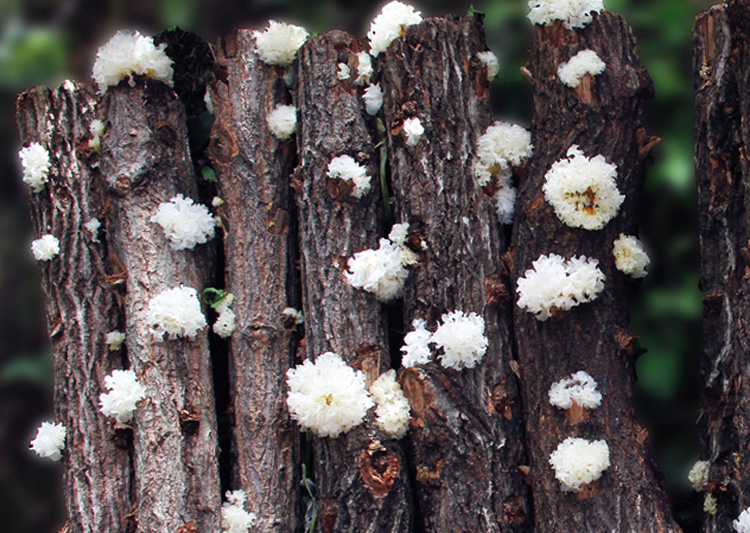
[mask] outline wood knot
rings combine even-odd
[[[118,194],[123,195],[127,193],[130,188],[132,184],[132,180],[128,175],[120,174],[116,179],[114,183],[114,188]]]
[[[360,474],[367,489],[373,497],[377,499],[386,497],[389,493],[394,481],[401,472],[401,466],[397,457],[389,452],[379,441],[372,441],[366,450],[361,452],[358,463]]]
[[[222,126],[215,128],[210,138],[209,146],[208,150],[211,157],[220,163],[227,164],[231,162],[236,157],[239,152],[239,148],[234,133]]]

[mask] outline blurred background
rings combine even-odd
[[[370,22],[385,1],[351,0],[7,0],[0,0],[0,291],[0,437],[0,529],[8,533],[58,531],[64,522],[59,464],[41,460],[27,449],[40,422],[52,416],[52,375],[37,268],[28,249],[31,238],[26,203],[17,154],[20,147],[14,117],[16,94],[35,85],[57,86],[65,78],[88,80],[96,49],[118,29],[129,28],[152,34],[173,26],[195,32],[212,44],[220,35],[235,27],[263,28],[270,17],[303,25],[313,34],[338,27],[364,38]],[[607,10],[623,14],[634,28],[642,60],[655,82],[656,96],[648,105],[645,120],[649,133],[663,139],[654,152],[654,163],[647,175],[640,230],[653,262],[632,306],[632,330],[640,339],[641,353],[637,361],[638,411],[649,431],[652,448],[663,471],[677,516],[685,531],[697,531],[697,512],[703,501],[690,490],[685,474],[697,457],[701,297],[698,284],[697,194],[693,176],[692,24],[696,14],[713,3],[709,0],[604,0]],[[501,73],[491,86],[496,118],[506,118],[528,125],[531,118],[530,92],[518,69],[524,62],[532,28],[526,19],[526,0],[474,0],[473,9],[484,12],[488,44],[501,60]],[[421,0],[412,2],[426,17],[466,13],[472,5],[468,1]]]

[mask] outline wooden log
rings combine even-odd
[[[654,142],[640,126],[643,101],[652,94],[652,82],[639,61],[631,29],[620,16],[602,13],[583,29],[565,30],[559,21],[551,26],[536,26],[527,68],[534,92],[534,155],[528,166],[528,175],[520,184],[512,237],[514,293],[517,280],[543,254],[558,254],[567,259],[582,255],[596,259],[607,280],[598,298],[543,322],[516,306],[513,312],[526,426],[536,531],[613,531],[668,532],[679,531],[671,516],[669,503],[651,462],[646,442],[647,432],[637,423],[633,409],[634,363],[634,338],[629,335],[628,305],[636,284],[614,267],[613,242],[621,232],[632,236],[636,229],[636,211],[642,184],[643,159]],[[544,196],[545,175],[553,163],[564,157],[571,145],[578,145],[589,158],[600,154],[617,166],[617,188],[625,197],[618,214],[600,230],[573,229],[561,222]],[[608,442],[610,465],[601,478],[583,487],[580,492],[563,492],[549,461],[550,455],[568,436]],[[587,411],[583,420],[551,405],[547,394],[553,383],[583,369],[597,381],[604,398],[600,407]],[[568,88],[558,79],[558,66],[583,49],[593,49],[606,64],[606,70],[595,78],[587,75],[577,89]]]
[[[102,140],[102,172],[113,198],[109,236],[112,252],[123,264],[127,281],[125,304],[127,344],[131,365],[147,392],[147,397],[139,406],[134,417],[135,439],[136,518],[139,531],[217,531],[220,527],[220,503],[213,385],[206,327],[199,331],[195,338],[157,340],[147,318],[149,301],[162,292],[180,285],[194,288],[200,293],[208,282],[213,255],[211,243],[200,245],[194,250],[173,250],[160,227],[150,220],[160,204],[179,194],[195,198],[197,183],[188,151],[184,107],[172,90],[163,83],[140,79],[131,88],[126,84],[109,88],[103,101],[107,130]]]
[[[426,320],[432,331],[443,314],[458,310],[484,317],[489,350],[475,368],[460,370],[445,368],[437,361],[401,371],[400,380],[412,407],[410,443],[413,448],[419,504],[427,531],[524,531],[529,529],[531,510],[519,467],[525,465],[521,412],[516,380],[511,371],[510,314],[491,301],[489,288],[501,278],[501,255],[508,246],[490,201],[475,184],[471,171],[476,140],[491,122],[486,69],[474,54],[486,50],[481,18],[472,16],[430,19],[404,29],[404,36],[394,41],[384,57],[382,82],[390,169],[394,192],[396,220],[410,223],[412,238],[426,245],[419,265],[410,273],[406,283],[404,301],[404,327],[409,332],[413,318]],[[418,117],[426,131],[415,147],[406,146],[402,123],[409,117]]]
[[[297,101],[298,111],[298,148],[299,166],[295,175],[300,224],[300,244],[303,272],[303,292],[307,357],[312,359],[329,350],[337,353],[351,366],[365,374],[368,386],[383,372],[390,368],[385,312],[380,302],[371,294],[353,289],[345,280],[347,260],[358,251],[378,247],[378,239],[384,236],[382,198],[380,193],[377,136],[374,121],[365,111],[360,88],[353,84],[356,74],[345,80],[337,79],[338,63],[345,63],[356,73],[356,54],[362,50],[360,42],[342,31],[332,31],[324,35],[310,39],[299,52]],[[319,493],[321,527],[323,531],[407,532],[412,528],[412,501],[406,461],[401,444],[376,428],[372,411],[363,424],[336,438],[318,438],[314,439],[315,477]],[[360,198],[351,196],[352,187],[340,180],[327,177],[327,168],[332,158],[347,154],[366,167],[371,180],[371,190]]]
[[[99,395],[106,390],[103,379],[113,370],[122,368],[128,363],[123,351],[109,351],[105,341],[107,332],[124,328],[124,315],[118,302],[117,283],[112,264],[107,261],[108,247],[102,231],[96,235],[83,227],[87,221],[97,218],[107,227],[107,196],[97,169],[98,152],[89,146],[89,126],[97,115],[97,100],[92,87],[67,81],[56,90],[39,87],[23,93],[17,101],[17,116],[21,141],[26,145],[35,141],[46,148],[52,157],[49,181],[42,191],[29,194],[34,237],[51,234],[60,241],[60,254],[50,261],[39,263],[55,374],[55,419],[67,428],[66,448],[63,453],[65,501],[68,513],[67,528],[75,532],[133,531],[132,432],[127,429],[117,429],[112,420],[100,412]]]
[[[258,514],[257,531],[293,531],[300,525],[300,441],[298,432],[291,422],[286,405],[286,371],[292,366],[299,339],[294,333],[294,326],[282,313],[286,307],[298,307],[297,238],[290,178],[295,162],[294,140],[279,141],[270,132],[265,119],[277,104],[288,104],[291,97],[284,79],[285,69],[265,65],[256,54],[252,30],[240,30],[223,38],[218,45],[218,75],[210,90],[216,117],[209,150],[213,167],[216,171],[220,196],[225,202],[220,211],[225,224],[226,289],[237,297],[232,307],[237,315],[238,329],[230,339],[230,376],[234,417],[233,448],[235,486],[246,491],[251,509]]]

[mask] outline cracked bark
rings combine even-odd
[[[471,168],[475,142],[491,122],[486,69],[474,55],[487,49],[480,17],[451,17],[428,20],[405,29],[403,38],[396,40],[386,53],[383,68],[384,109],[397,221],[410,223],[411,238],[427,243],[419,265],[409,273],[404,296],[404,328],[410,331],[413,318],[425,319],[433,331],[442,314],[456,310],[483,315],[490,347],[477,367],[458,371],[442,367],[437,361],[401,371],[400,380],[413,409],[409,439],[413,449],[419,502],[427,531],[529,531],[530,523],[528,492],[517,467],[525,463],[521,413],[516,380],[510,369],[511,355],[510,314],[489,294],[502,276],[501,255],[508,246],[490,201],[474,183]],[[407,147],[401,126],[404,119],[418,116],[426,132],[415,147]]]
[[[195,250],[172,250],[160,227],[149,221],[159,205],[179,193],[195,198],[196,181],[187,146],[184,107],[172,90],[164,84],[150,80],[136,80],[134,88],[124,84],[109,89],[103,101],[107,130],[102,139],[102,172],[112,196],[112,217],[108,236],[111,249],[123,264],[127,278],[125,304],[127,348],[132,368],[147,391],[147,398],[140,403],[134,417],[136,518],[139,531],[218,531],[220,506],[214,398],[206,328],[202,329],[194,339],[156,340],[147,321],[148,304],[151,298],[178,285],[193,287],[200,293],[208,281],[213,255],[211,243],[198,246]]]
[[[345,32],[332,31],[308,41],[299,52],[298,117],[299,166],[295,175],[300,221],[300,246],[302,259],[307,358],[314,359],[323,352],[332,351],[366,375],[368,385],[391,366],[387,337],[386,318],[383,307],[371,294],[353,289],[344,279],[347,260],[355,253],[368,248],[377,248],[384,231],[382,198],[379,187],[379,161],[374,120],[365,113],[360,88],[353,84],[354,76],[347,80],[337,80],[338,63],[346,63],[356,72],[356,53],[362,51],[360,43]],[[323,531],[407,532],[411,530],[412,509],[407,469],[402,445],[376,428],[372,410],[364,424],[335,439],[314,438],[315,472]],[[360,199],[353,197],[349,183],[327,177],[327,166],[331,159],[344,154],[350,155],[369,170],[372,188]]]
[[[67,427],[66,447],[63,453],[65,497],[68,511],[67,527],[74,532],[132,531],[133,484],[131,435],[129,429],[116,429],[113,420],[100,413],[98,395],[105,391],[104,379],[112,370],[122,368],[127,361],[122,352],[110,351],[105,342],[105,333],[123,327],[123,313],[107,274],[112,270],[107,261],[107,246],[103,239],[97,242],[83,224],[91,218],[100,218],[106,224],[106,193],[94,165],[99,155],[88,146],[90,122],[96,117],[97,100],[91,86],[66,83],[58,89],[35,88],[21,95],[16,106],[21,140],[25,145],[36,141],[50,151],[52,165],[47,186],[39,193],[30,193],[33,234],[37,237],[50,232],[60,240],[60,254],[51,261],[40,263],[55,377],[55,419]]]
[[[696,94],[695,108],[696,176],[699,191],[701,266],[701,284],[704,306],[702,371],[704,382],[702,401],[705,429],[702,458],[711,462],[705,490],[716,498],[718,513],[704,515],[703,530],[708,532],[731,531],[731,523],[750,503],[750,457],[746,444],[750,430],[750,413],[746,407],[750,401],[750,377],[746,362],[749,349],[748,318],[748,267],[750,263],[749,200],[750,169],[746,152],[750,136],[747,119],[750,114],[750,45],[750,9],[746,2],[730,2],[726,5],[715,6],[698,17],[695,27],[694,77]]]
[[[287,307],[298,307],[296,260],[297,242],[293,200],[289,183],[295,160],[294,141],[279,141],[267,130],[266,117],[278,103],[288,104],[290,97],[284,78],[285,69],[265,65],[256,54],[251,30],[240,30],[221,39],[218,48],[218,79],[212,85],[211,96],[216,112],[209,152],[217,175],[220,195],[225,202],[220,211],[228,229],[225,237],[226,287],[236,298],[232,308],[237,315],[238,330],[230,338],[230,374],[234,420],[233,434],[234,472],[238,487],[247,492],[250,508],[260,516],[255,528],[259,531],[294,531],[300,524],[300,452],[299,433],[290,420],[286,405],[285,373],[293,364],[298,339],[293,327],[281,312]]]
[[[537,26],[527,66],[533,89],[535,108],[533,129],[535,153],[529,164],[528,176],[520,182],[513,235],[513,284],[541,254],[557,253],[567,258],[583,255],[595,258],[606,277],[605,288],[596,301],[572,309],[568,313],[542,323],[519,308],[513,308],[523,397],[537,531],[625,531],[656,532],[677,531],[662,485],[655,474],[645,441],[647,436],[636,420],[633,410],[634,360],[633,339],[628,332],[628,305],[636,283],[615,269],[611,245],[620,233],[635,234],[635,214],[642,183],[642,161],[655,141],[640,126],[643,99],[652,95],[652,82],[637,58],[632,31],[620,16],[603,12],[582,30],[565,30],[559,22],[549,27]],[[543,196],[544,176],[551,165],[577,143],[589,158],[601,153],[618,167],[617,186],[626,197],[617,216],[598,232],[570,228],[561,222]],[[570,436],[607,440],[611,464],[601,478],[577,493],[563,492],[547,460],[560,442]],[[582,420],[550,405],[547,394],[551,384],[579,370],[585,370],[595,378],[604,397],[601,407],[586,412]],[[594,49],[607,65],[606,71],[594,79],[587,75],[577,90],[566,88],[557,78],[557,66],[581,49]]]

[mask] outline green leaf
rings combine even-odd
[[[217,181],[215,172],[211,167],[207,166],[203,166],[201,170],[201,174],[204,180],[208,181],[213,183]]]

